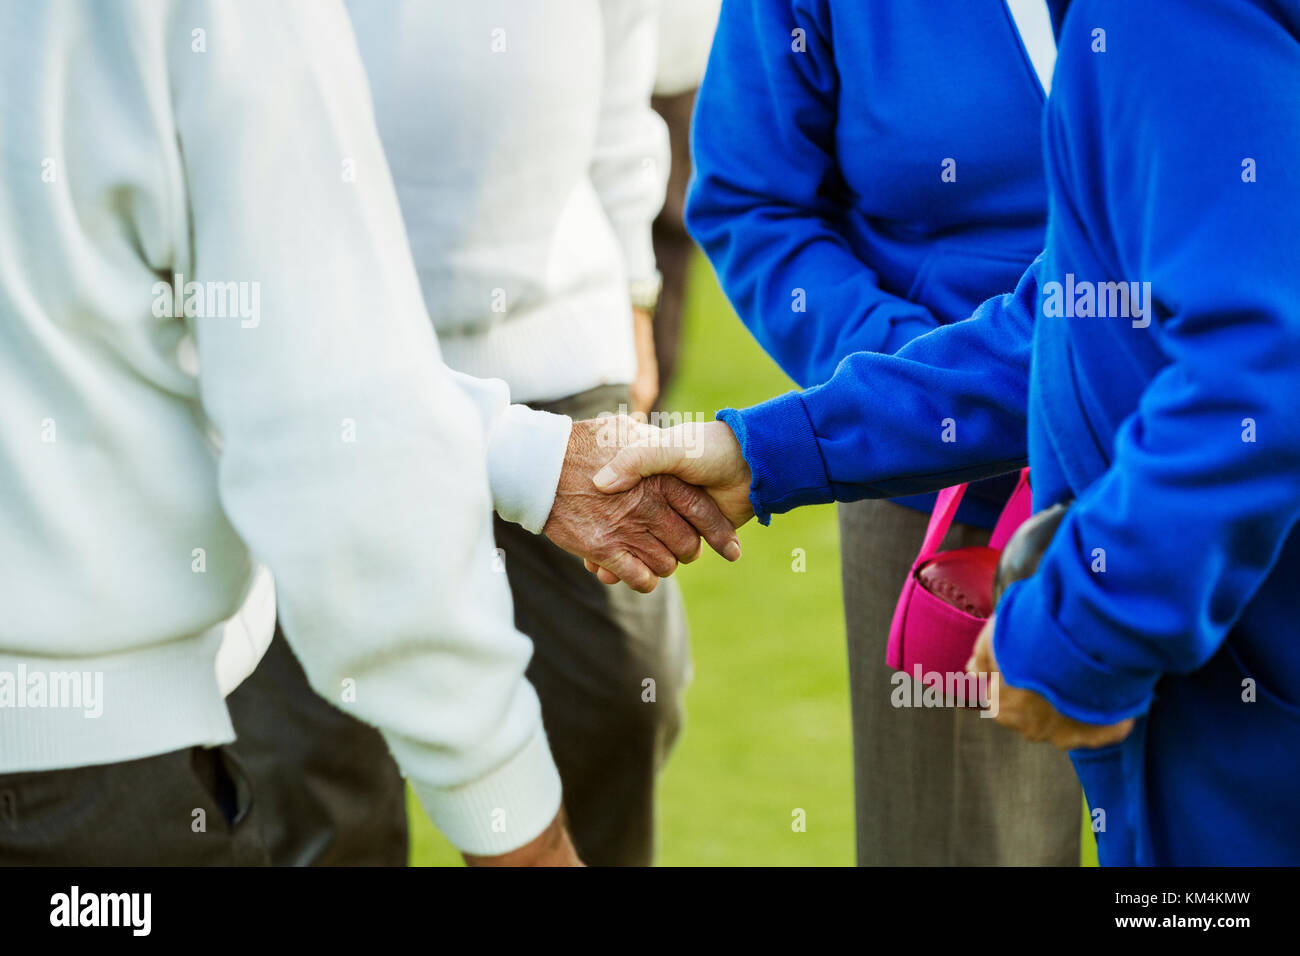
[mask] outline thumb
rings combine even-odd
[[[657,445],[643,445],[624,448],[593,477],[594,484],[602,492],[615,493],[624,491],[635,486],[642,478],[661,473],[672,473],[682,457],[679,449]]]

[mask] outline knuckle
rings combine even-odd
[[[657,474],[644,479],[642,483],[648,495],[660,501],[670,501],[672,497],[672,484],[669,479],[671,477],[661,474]]]

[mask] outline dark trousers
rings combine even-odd
[[[682,699],[690,673],[687,622],[676,580],[663,580],[652,594],[639,594],[623,585],[608,588],[586,571],[582,561],[541,537],[497,519],[495,531],[513,596],[516,626],[533,640],[535,651],[526,675],[537,690],[550,745],[561,777],[571,835],[580,857],[590,865],[650,865],[654,852],[655,780],[679,734],[682,721]],[[627,402],[627,386],[607,386],[536,407],[578,419],[590,418]]]
[[[188,749],[127,762],[72,769],[0,775],[0,865],[406,865],[408,849],[404,783],[378,731],[341,712],[314,692],[279,630],[257,669],[227,700],[238,741],[225,747]]]
[[[251,777],[263,837],[274,865],[332,865],[405,866],[409,856],[404,782],[379,731],[341,711],[312,690],[302,668],[277,625],[275,638],[255,672],[226,700],[238,738],[230,748]]]
[[[666,580],[649,596],[599,583],[577,559],[544,538],[497,519],[495,529],[513,596],[516,626],[534,641],[534,654],[526,675],[537,690],[550,745],[561,776],[570,831],[580,856],[591,865],[649,865],[654,853],[655,778],[677,737],[689,667],[685,613],[675,580]],[[252,779],[262,827],[274,864],[405,864],[408,855],[403,783],[380,735],[314,694],[283,636],[278,635],[254,674],[227,699],[238,737],[233,749]],[[628,403],[627,386],[608,386],[537,407],[581,420]]]
[[[0,775],[0,866],[79,866],[266,865],[272,862],[254,810],[250,778],[227,747],[203,749],[196,747],[131,761],[79,768]]]

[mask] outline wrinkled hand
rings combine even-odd
[[[620,451],[593,479],[595,486],[606,493],[621,492],[634,486],[645,477],[660,474],[672,474],[691,484],[704,488],[736,528],[754,516],[749,498],[752,475],[731,429],[721,421],[701,423],[686,423],[667,429],[642,428],[639,439]]]
[[[639,487],[638,483],[661,480],[663,475],[670,474],[705,490],[734,527],[738,527],[754,516],[749,497],[751,478],[750,470],[729,427],[722,422],[692,423],[661,429],[633,423],[626,426],[633,438],[593,479],[593,484],[607,494],[621,493]],[[616,584],[620,577],[615,571],[588,560],[586,568],[607,584]]]
[[[967,666],[967,672],[989,674],[988,707],[1000,724],[1018,732],[1029,741],[1046,741],[1064,750],[1100,748],[1124,740],[1132,730],[1135,721],[1129,719],[1110,725],[1088,724],[1063,715],[1047,700],[1035,692],[1008,684],[1002,676],[993,652],[994,618],[990,618],[982,630]]]
[[[626,418],[574,422],[554,504],[542,532],[557,545],[587,560],[589,568],[603,569],[602,580],[622,580],[637,591],[650,592],[681,563],[693,562],[702,553],[701,536],[721,555],[733,561],[740,557],[740,545],[731,522],[706,493],[666,474],[640,483],[619,494],[604,494],[593,485],[591,476],[618,455],[619,447],[606,436],[622,434],[636,438],[653,429]]]

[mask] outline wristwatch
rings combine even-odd
[[[651,278],[630,281],[628,285],[631,303],[634,309],[643,310],[653,315],[658,306],[663,284],[662,274],[656,270]]]

